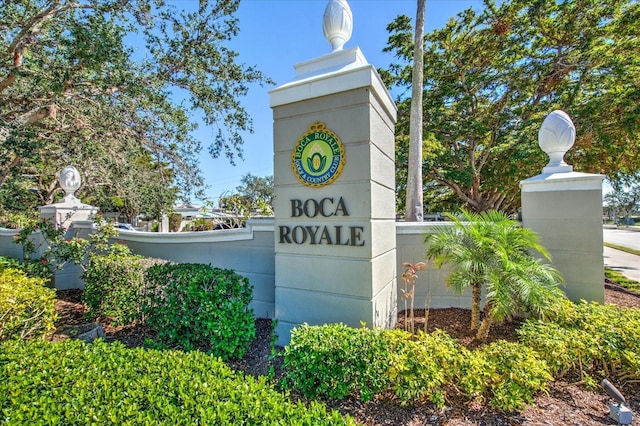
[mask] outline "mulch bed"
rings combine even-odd
[[[507,414],[494,411],[481,404],[462,401],[447,401],[448,407],[442,411],[429,405],[419,404],[414,406],[402,407],[392,401],[381,398],[365,403],[353,398],[346,398],[340,401],[323,401],[329,407],[351,415],[360,423],[366,425],[501,425],[590,425],[617,424],[608,417],[608,404],[612,401],[602,389],[596,389],[591,391],[570,380],[551,382],[548,394],[538,395],[534,404],[517,413]],[[229,363],[231,368],[252,375],[267,375],[270,367],[278,369],[282,361],[280,356],[272,360],[271,335],[272,321],[268,319],[256,319],[256,337],[243,358]],[[442,329],[466,346],[472,348],[479,346],[468,326],[470,322],[470,311],[465,309],[450,308],[446,309],[432,309],[428,311],[427,330]],[[87,307],[81,302],[82,290],[58,291],[56,306],[59,317],[53,339],[58,340],[69,334],[70,329],[86,323],[84,316]],[[154,336],[150,329],[140,326],[125,326],[115,327],[103,320],[99,320],[104,329],[108,341],[118,340],[130,347],[142,346],[145,338]],[[605,303],[636,308],[640,308],[640,297],[607,280],[605,284]],[[640,383],[614,383],[627,399],[627,406],[633,410],[636,424],[640,411]],[[517,341],[516,329],[520,325],[517,321],[492,326],[489,341],[500,339]],[[424,329],[424,310],[415,310],[415,328]],[[403,327],[404,314],[400,313],[397,327]]]

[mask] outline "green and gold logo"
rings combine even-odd
[[[345,158],[344,147],[337,135],[327,128],[325,124],[320,122],[309,125],[309,130],[300,137],[297,142],[292,153],[292,168],[295,176],[305,185],[315,187],[319,187],[327,185],[333,182],[340,174],[345,163]]]

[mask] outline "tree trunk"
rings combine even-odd
[[[480,315],[481,291],[481,285],[473,284],[472,287],[472,298],[471,321],[471,325],[470,329],[475,330],[479,327]]]
[[[406,210],[405,219],[409,222],[423,222],[423,189],[422,166],[423,120],[422,116],[423,110],[422,106],[423,82],[424,28],[426,4],[426,0],[417,0],[417,8],[414,45],[414,59],[412,77],[412,91],[410,121],[410,139],[406,196]]]
[[[476,334],[476,338],[481,341],[485,341],[487,338],[492,324],[491,313],[491,303],[486,303],[484,311],[484,317],[482,322]]]

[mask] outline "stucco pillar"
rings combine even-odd
[[[603,175],[574,172],[572,167],[564,162],[564,154],[573,145],[575,138],[575,128],[569,116],[562,111],[554,111],[544,120],[539,133],[539,145],[550,157],[550,163],[543,169],[543,173],[520,182],[522,202],[522,215],[523,225],[539,234],[542,244],[551,254],[553,263],[562,274],[566,282],[565,293],[571,299],[604,302],[604,272],[602,218],[602,187]]]
[[[59,174],[59,185],[65,192],[65,196],[60,202],[40,207],[41,217],[65,229],[65,238],[78,238],[87,239],[92,231],[92,220],[98,211],[97,207],[82,203],[75,195],[81,184],[81,178],[77,169],[73,166],[66,166]],[[55,270],[52,280],[56,289],[61,290],[80,288],[84,288],[84,283],[81,277],[83,268],[72,263],[68,263],[60,270]]]
[[[394,325],[397,313],[396,302],[395,181],[394,146],[394,128],[397,110],[374,67],[368,63],[359,48],[343,50],[341,44],[337,47],[334,36],[333,51],[321,57],[295,65],[296,75],[295,79],[270,91],[270,103],[274,113],[275,267],[275,316],[278,321],[278,344],[289,343],[291,329],[300,323],[319,324],[341,322],[358,328],[361,324],[388,327]],[[330,2],[324,20],[341,15],[337,9],[347,4],[343,0]],[[325,30],[337,25],[325,25]]]

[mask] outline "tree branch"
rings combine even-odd
[[[23,50],[28,43],[28,39],[39,31],[43,23],[51,17],[64,12],[74,9],[93,9],[92,5],[82,5],[72,1],[65,5],[58,7],[60,4],[60,0],[54,0],[48,8],[30,18],[22,28],[19,34],[13,40],[10,44],[6,52],[7,56],[13,56],[13,61],[14,71],[11,71],[7,77],[0,83],[0,94],[13,83],[17,76],[16,70],[22,66]]]
[[[437,182],[443,185],[448,187],[461,199],[466,203],[471,206],[475,209],[477,209],[479,205],[477,201],[468,196],[468,194],[455,182],[448,180],[434,167],[432,167],[433,176]]]
[[[2,92],[14,82],[18,74],[14,71],[11,71],[8,75],[0,84],[0,93]],[[13,60],[13,65],[14,69],[21,67],[23,54],[22,48],[18,48],[14,51]]]

